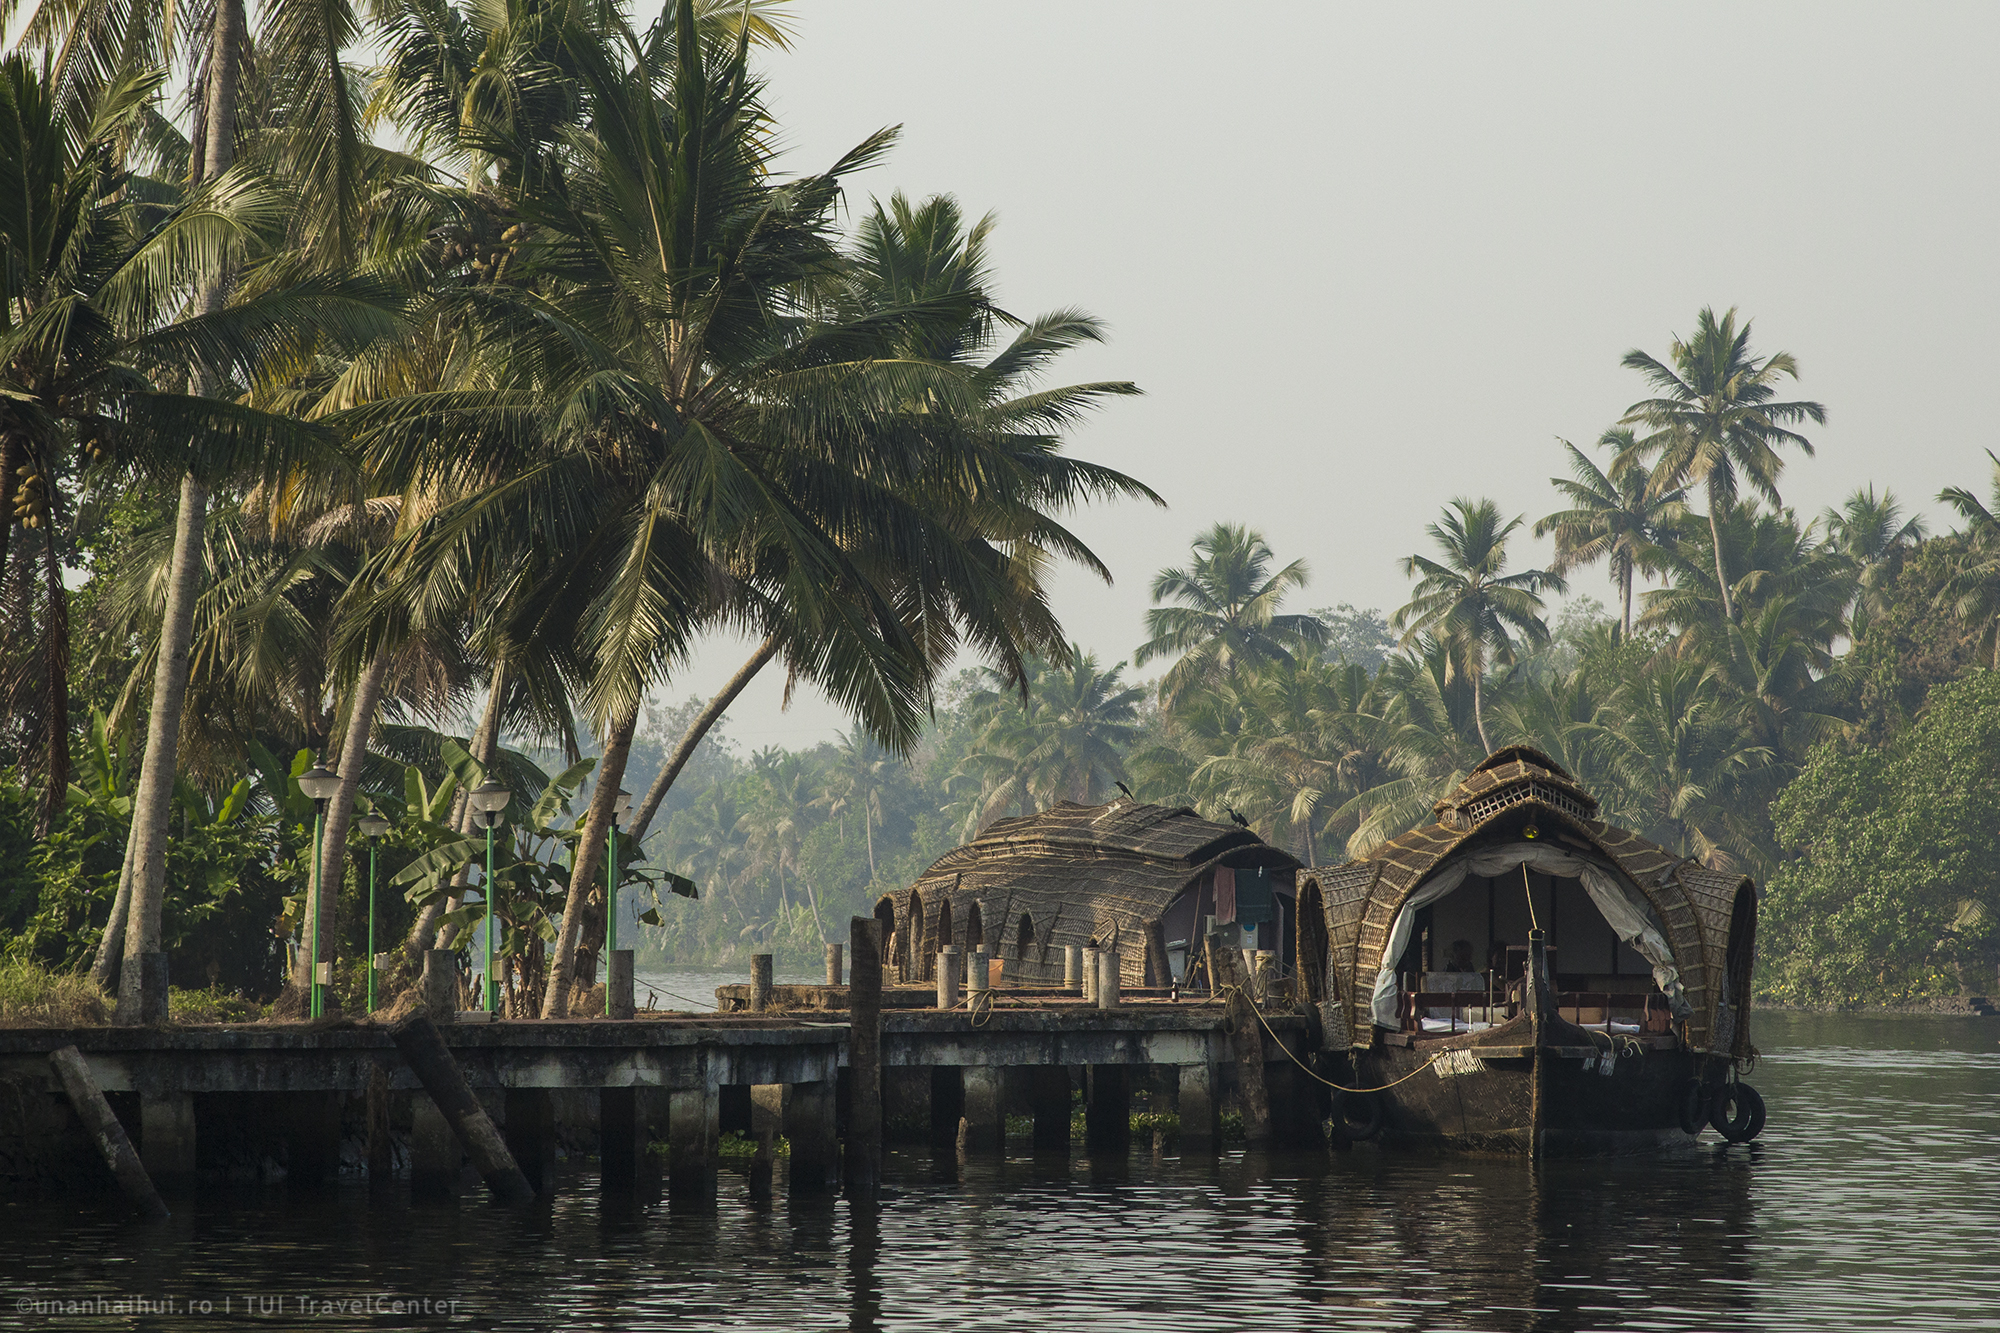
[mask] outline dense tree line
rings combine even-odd
[[[352,1002],[369,945],[369,867],[379,871],[374,945],[399,979],[427,946],[467,942],[492,899],[510,1008],[562,1014],[591,982],[607,936],[607,854],[655,956],[710,960],[750,945],[808,963],[840,919],[992,820],[1116,791],[1241,817],[1314,863],[1355,855],[1409,827],[1492,746],[1526,740],[1568,765],[1617,820],[1684,854],[1767,883],[1766,986],[1811,1001],[1918,992],[1992,976],[1996,937],[1983,699],[2000,657],[2000,493],[1945,492],[1958,530],[1935,538],[1872,487],[1810,520],[1785,507],[1778,483],[1825,410],[1783,394],[1799,372],[1789,353],[1758,355],[1736,313],[1701,312],[1690,337],[1625,356],[1644,396],[1589,449],[1560,446],[1548,569],[1515,567],[1527,516],[1454,497],[1404,562],[1412,594],[1397,610],[1303,609],[1310,572],[1245,527],[1217,523],[1152,584],[1145,640],[1128,669],[1074,642],[1049,609],[1045,580],[1064,561],[1106,572],[1063,522],[1078,505],[1153,493],[1068,451],[1071,433],[1130,383],[1050,384],[1062,354],[1105,333],[1079,310],[1020,317],[998,304],[982,221],[943,195],[840,209],[849,179],[893,146],[885,129],[817,173],[786,174],[750,48],[787,40],[781,0],[679,0],[654,19],[617,7],[218,4],[39,4],[0,67],[0,769],[0,925],[9,957],[88,971],[132,1022],[146,1011],[141,957],[165,950],[177,980],[248,992],[294,1014],[321,1003],[303,959],[337,960],[333,1002]],[[820,689],[854,719],[840,744],[744,754],[727,742],[729,704],[765,669]],[[723,691],[675,710],[653,705],[700,640],[726,630],[756,645]],[[1614,606],[1574,597],[1551,624],[1551,597],[1602,564]],[[474,791],[506,793],[490,830]]]

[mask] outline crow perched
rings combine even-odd
[[[1113,784],[1123,793],[1126,798],[1136,800],[1131,791],[1121,780]]]
[[[1249,824],[1246,818],[1232,808],[1225,807],[1226,812],[1230,820],[1248,830]]]

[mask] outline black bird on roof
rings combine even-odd
[[[1121,781],[1115,781],[1114,784],[1118,789],[1126,798],[1137,800],[1128,786]]]
[[[1225,807],[1225,810],[1230,820],[1242,827],[1246,829],[1250,828],[1248,821],[1239,813],[1232,808]]]

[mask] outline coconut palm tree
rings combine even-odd
[[[1606,558],[1620,598],[1622,633],[1629,638],[1633,627],[1633,588],[1635,572],[1658,573],[1661,549],[1688,517],[1682,490],[1654,495],[1646,467],[1627,456],[1635,441],[1630,429],[1607,429],[1598,442],[1626,460],[1622,467],[1615,463],[1607,475],[1569,441],[1560,441],[1570,457],[1572,479],[1551,478],[1551,482],[1571,505],[1536,522],[1534,536],[1554,535],[1556,553],[1550,569],[1564,576],[1575,568]]]
[[[1262,535],[1242,525],[1219,523],[1193,541],[1194,560],[1187,567],[1161,570],[1150,588],[1155,607],[1146,614],[1147,640],[1135,653],[1132,664],[1137,668],[1157,657],[1180,655],[1161,683],[1161,700],[1166,705],[1197,681],[1233,678],[1241,669],[1267,662],[1288,660],[1296,649],[1325,643],[1325,627],[1314,615],[1282,614],[1278,609],[1287,594],[1303,587],[1309,577],[1305,561],[1296,560],[1274,572],[1275,556]],[[1180,606],[1159,605],[1171,599]]]
[[[1858,642],[1874,619],[1888,610],[1896,577],[1908,552],[1927,537],[1926,524],[1922,514],[1905,517],[1892,492],[1885,489],[1878,498],[1874,485],[1855,490],[1840,507],[1827,509],[1821,519],[1828,535],[1827,545],[1854,564],[1856,592],[1848,611],[1848,637]]]
[[[1759,360],[1750,351],[1751,322],[1737,326],[1734,307],[1718,320],[1711,307],[1701,309],[1693,338],[1673,340],[1665,363],[1638,348],[1627,352],[1621,364],[1638,371],[1658,396],[1632,404],[1621,421],[1646,427],[1649,433],[1633,443],[1626,456],[1655,458],[1650,485],[1659,497],[1697,484],[1705,488],[1711,528],[1736,500],[1743,483],[1775,505],[1780,503],[1776,485],[1784,464],[1778,448],[1792,444],[1810,457],[1813,445],[1790,426],[1804,421],[1825,424],[1826,411],[1817,401],[1776,401],[1778,380],[1798,377],[1796,359],[1784,351]],[[1737,618],[1729,577],[1721,562],[1723,543],[1712,531],[1712,549],[1726,619]]]
[[[1121,662],[1104,669],[1094,655],[1076,646],[1059,662],[1030,664],[1024,699],[1002,673],[987,669],[984,688],[967,697],[966,706],[979,728],[978,736],[955,775],[968,836],[1010,809],[1024,814],[1064,799],[1087,805],[1101,799],[1126,775],[1122,756],[1141,731],[1137,712],[1146,692],[1123,684]]]
[[[1517,657],[1517,635],[1537,648],[1549,642],[1549,630],[1541,618],[1543,589],[1560,592],[1566,587],[1560,574],[1539,569],[1506,574],[1508,537],[1524,522],[1520,516],[1504,521],[1492,500],[1453,499],[1438,522],[1426,526],[1441,555],[1441,562],[1416,553],[1401,561],[1405,573],[1418,580],[1410,602],[1395,613],[1391,626],[1402,631],[1405,646],[1428,634],[1447,648],[1452,675],[1463,675],[1471,682],[1474,720],[1481,746],[1491,751],[1484,714],[1484,681],[1490,664],[1511,664]]]
[[[1993,668],[2000,671],[2000,456],[1986,450],[1992,469],[1989,505],[1964,487],[1949,487],[1940,492],[1938,500],[1952,508],[1964,523],[1958,534],[1966,546],[1938,599],[1978,634],[1977,648]]]

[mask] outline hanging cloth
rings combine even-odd
[[[1400,985],[1395,965],[1407,948],[1417,911],[1450,895],[1470,875],[1490,878],[1508,874],[1522,866],[1556,877],[1579,879],[1592,902],[1620,940],[1635,949],[1651,967],[1654,979],[1677,1017],[1687,1018],[1691,1013],[1664,928],[1649,900],[1599,860],[1543,842],[1520,841],[1477,849],[1451,859],[1431,873],[1405,901],[1394,920],[1371,997],[1375,1025],[1393,1029],[1399,1026]]]
[[[1213,873],[1216,924],[1221,925],[1237,921],[1237,900],[1235,871],[1231,868],[1218,866]]]

